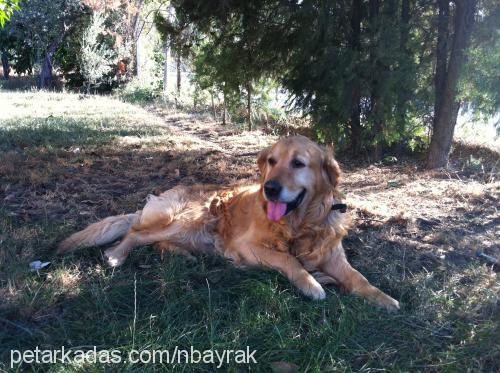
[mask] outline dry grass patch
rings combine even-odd
[[[124,266],[114,270],[104,266],[97,248],[61,258],[54,255],[55,244],[70,232],[106,216],[133,211],[143,206],[146,196],[179,184],[212,183],[224,184],[257,177],[256,152],[274,141],[275,137],[216,124],[207,117],[151,107],[139,108],[108,97],[87,97],[69,94],[0,92],[6,115],[0,122],[0,369],[6,369],[9,350],[14,348],[98,345],[102,348],[139,349],[186,347],[224,349],[248,346],[258,350],[259,371],[268,371],[274,362],[288,362],[310,371],[360,371],[364,370],[425,371],[497,371],[500,357],[494,347],[498,336],[498,268],[475,256],[478,250],[498,258],[499,194],[498,175],[491,161],[483,168],[452,159],[462,166],[451,172],[425,172],[414,160],[387,166],[346,167],[342,187],[355,223],[345,243],[349,259],[370,281],[402,302],[403,310],[392,316],[355,297],[343,295],[335,288],[329,288],[326,302],[312,302],[301,297],[280,274],[270,271],[240,271],[218,258],[199,256],[194,262],[175,255],[161,256],[147,247],[134,251]],[[39,273],[30,272],[27,265],[35,259],[53,262]],[[216,367],[205,364],[180,368],[209,372]],[[127,363],[113,369],[136,371],[138,367]],[[111,368],[97,364],[84,368],[99,371]],[[60,371],[74,368],[60,364],[49,367]],[[167,366],[146,366],[139,369],[160,370]],[[242,368],[233,364],[224,368],[235,371]]]

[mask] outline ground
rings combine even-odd
[[[199,255],[194,262],[178,255],[161,255],[148,246],[135,251],[123,266],[114,270],[105,266],[100,249],[90,249],[60,258],[54,252],[57,242],[79,228],[106,216],[140,210],[147,196],[179,184],[210,183],[222,184],[256,177],[255,153],[275,140],[274,136],[217,125],[206,114],[189,114],[159,106],[139,107],[112,98],[83,96],[64,93],[0,92],[2,111],[0,133],[0,369],[10,370],[12,349],[24,350],[36,348],[118,349],[125,354],[133,349],[142,350],[183,348],[256,350],[257,365],[242,366],[232,362],[222,367],[229,371],[369,371],[373,370],[470,371],[498,371],[500,358],[498,346],[499,323],[497,266],[477,254],[481,252],[498,259],[499,187],[497,170],[499,155],[495,151],[456,145],[451,171],[424,172],[419,161],[401,159],[389,164],[362,165],[337,154],[344,172],[341,186],[353,218],[353,227],[344,245],[351,263],[376,285],[402,303],[401,311],[392,315],[334,287],[328,288],[326,301],[316,302],[303,298],[287,280],[274,271],[235,269],[221,258]],[[86,365],[75,363],[37,366],[52,371],[153,370],[161,368],[155,364]],[[162,368],[183,371],[213,371],[215,364],[172,364]],[[36,260],[52,262],[49,266],[31,273],[29,263]]]

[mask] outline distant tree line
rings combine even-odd
[[[249,130],[253,127],[254,98],[280,86],[288,96],[287,107],[310,118],[319,139],[334,142],[342,150],[379,159],[388,151],[427,149],[428,168],[446,167],[459,109],[469,110],[476,116],[492,116],[499,111],[500,7],[497,0],[170,0],[51,0],[19,0],[21,11],[9,12],[10,20],[0,32],[0,49],[5,77],[12,65],[17,73],[32,73],[35,65],[39,65],[39,86],[50,87],[54,62],[62,70],[67,81],[75,81],[89,91],[117,73],[137,74],[137,40],[145,21],[140,17],[145,7],[152,10],[154,22],[163,39],[163,87],[166,89],[168,54],[174,54],[177,67],[177,92],[181,83],[181,60],[190,65],[195,86],[215,98],[222,97],[222,122],[226,122],[228,113],[244,112]],[[12,7],[18,1],[0,0]]]
[[[56,64],[69,84],[84,86],[90,88],[110,81],[114,74],[118,73],[120,62],[125,62],[131,71],[135,68],[133,52],[140,28],[139,15],[145,0],[128,1],[124,0],[18,0],[19,10],[11,14],[10,20],[0,31],[0,50],[5,78],[7,78],[12,67],[18,74],[32,75],[36,66],[39,70],[38,85],[42,89],[51,87],[53,83],[53,68]]]

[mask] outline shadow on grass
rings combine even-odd
[[[0,151],[5,151],[23,149],[30,147],[44,147],[48,149],[64,149],[75,145],[82,146],[98,146],[111,145],[114,140],[120,137],[133,136],[137,137],[150,136],[155,136],[161,134],[160,130],[149,127],[142,129],[134,129],[120,128],[119,122],[112,126],[107,123],[100,123],[94,120],[87,120],[84,118],[77,119],[51,116],[47,118],[38,118],[27,120],[21,122],[14,120],[3,121],[0,130]]]
[[[389,315],[353,296],[339,295],[337,288],[330,288],[326,302],[313,302],[303,298],[288,281],[275,272],[259,270],[241,271],[217,257],[199,256],[196,264],[174,255],[161,256],[149,248],[137,249],[123,267],[114,270],[103,266],[98,249],[90,249],[65,257],[55,257],[52,253],[53,235],[57,235],[61,228],[58,221],[27,225],[9,219],[2,227],[9,227],[18,238],[6,241],[5,260],[15,259],[17,268],[1,268],[3,283],[18,284],[20,292],[4,298],[0,313],[3,328],[0,334],[1,360],[8,361],[10,348],[25,349],[37,347],[53,348],[97,345],[98,349],[117,348],[125,354],[132,349],[190,349],[229,349],[249,347],[258,350],[257,358],[263,371],[274,361],[290,361],[302,367],[309,366],[319,369],[344,369],[383,368],[432,370],[437,366],[453,369],[468,368],[491,371],[496,363],[496,351],[490,348],[499,329],[495,319],[498,315],[487,272],[472,263],[465,266],[422,260],[420,251],[411,245],[384,241],[380,231],[360,232],[360,237],[366,240],[368,234],[376,234],[380,245],[377,249],[363,248],[352,240],[347,240],[348,254],[352,263],[376,285],[403,302],[401,314]],[[38,274],[27,274],[27,263],[32,259],[50,260],[52,266]],[[155,370],[155,365],[139,366],[126,364],[121,368],[133,370]],[[193,371],[210,371],[214,365],[192,366]],[[406,262],[406,278],[400,267]]]
[[[8,80],[2,79],[0,81],[0,89],[7,91],[21,91],[38,90],[38,77],[34,76],[11,76]],[[60,78],[56,76],[54,79],[54,84],[53,91],[62,91],[63,84]]]
[[[498,329],[494,299],[487,286],[488,276],[480,267],[431,267],[423,262],[421,268],[408,266],[405,279],[399,269],[401,262],[386,243],[375,252],[363,250],[363,259],[359,246],[348,250],[351,262],[376,285],[403,302],[403,310],[398,314],[390,315],[353,296],[339,294],[337,288],[329,288],[327,301],[315,302],[303,298],[287,280],[275,272],[262,270],[238,270],[221,258],[201,255],[194,264],[181,256],[167,255],[163,258],[150,248],[140,248],[134,251],[125,265],[117,269],[106,268],[102,263],[99,249],[85,250],[66,257],[52,257],[50,245],[52,237],[60,228],[54,223],[38,227],[30,240],[8,240],[8,256],[15,255],[21,259],[25,248],[40,245],[42,249],[35,258],[52,261],[51,267],[38,273],[27,274],[28,257],[18,262],[17,272],[11,268],[5,279],[22,290],[6,299],[0,307],[0,351],[0,360],[8,361],[10,349],[46,348],[96,346],[100,349],[119,349],[125,355],[132,349],[158,349],[174,351],[175,347],[186,349],[236,349],[248,347],[257,350],[258,370],[266,371],[272,361],[286,361],[320,370],[336,369],[349,370],[393,368],[397,370],[414,369],[432,370],[437,366],[446,366],[453,370],[467,367],[482,370],[491,370],[496,364],[496,353],[491,347]],[[158,365],[136,366],[127,362],[120,369],[153,371]],[[203,364],[189,367],[194,371],[211,371],[215,365]],[[420,254],[412,248],[399,245],[398,250],[406,250],[407,259]],[[236,364],[223,365],[228,369],[242,369]]]
[[[342,295],[334,288],[330,288],[326,302],[314,302],[303,298],[286,279],[272,271],[258,270],[240,271],[218,257],[200,256],[195,264],[173,254],[162,257],[150,248],[137,248],[123,267],[111,269],[104,266],[98,249],[82,251],[66,257],[56,257],[53,252],[56,241],[68,233],[100,218],[141,208],[148,193],[166,189],[180,183],[187,184],[211,182],[225,184],[236,178],[254,176],[255,165],[253,157],[234,160],[219,152],[137,149],[132,146],[113,147],[113,140],[123,136],[142,136],[141,130],[101,129],[69,121],[61,128],[50,127],[48,123],[23,129],[11,123],[0,134],[0,141],[9,144],[0,151],[19,153],[16,163],[2,182],[3,209],[0,213],[2,249],[0,253],[0,368],[8,368],[11,349],[56,348],[63,346],[76,348],[119,349],[124,355],[132,349],[206,349],[256,349],[257,371],[268,371],[270,362],[285,361],[313,371],[337,370],[352,371],[390,368],[396,370],[494,370],[498,354],[491,347],[498,329],[488,269],[475,263],[456,264],[422,260],[421,249],[407,240],[408,232],[397,224],[382,228],[360,227],[346,242],[350,261],[378,287],[404,302],[401,314],[390,315],[353,296]],[[110,369],[135,371],[156,370],[160,365],[135,365],[127,362]],[[38,273],[29,273],[28,263],[36,259],[51,261],[52,265]],[[214,364],[189,365],[177,364],[178,370],[214,371]],[[232,363],[223,367],[229,370],[247,369]],[[88,148],[76,153],[69,148],[83,145]],[[49,369],[68,369],[61,362]],[[402,239],[390,241],[389,233]],[[101,370],[107,367],[96,364],[92,368]],[[43,179],[32,170],[46,173]],[[432,228],[422,227],[422,235]],[[165,364],[160,368],[171,369],[171,365]]]

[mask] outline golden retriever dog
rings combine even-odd
[[[303,294],[314,299],[324,299],[326,295],[321,283],[336,283],[351,293],[357,294],[389,310],[399,310],[398,302],[374,286],[348,263],[341,241],[347,233],[348,219],[345,213],[331,206],[339,206],[340,199],[337,189],[340,173],[340,169],[330,150],[325,150],[304,136],[295,136],[282,139],[260,152],[257,163],[261,174],[260,184],[225,187],[211,185],[201,186],[177,186],[157,196],[151,196],[142,210],[132,214],[108,217],[67,238],[59,246],[59,254],[79,248],[104,245],[119,242],[104,252],[110,266],[118,266],[123,263],[132,249],[138,246],[154,244],[160,249],[189,254],[193,252],[215,252],[231,260],[238,266],[263,266],[275,269],[285,275]]]

